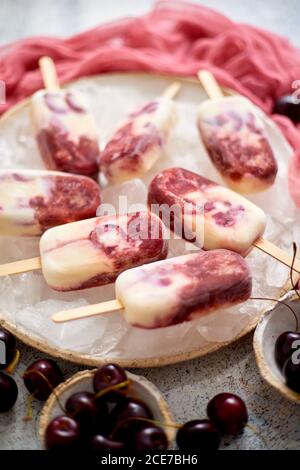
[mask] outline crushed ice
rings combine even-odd
[[[220,311],[191,322],[158,330],[142,330],[128,326],[120,313],[115,313],[63,324],[54,324],[50,318],[54,312],[114,298],[114,289],[113,285],[69,293],[53,292],[46,284],[40,271],[0,279],[0,307],[1,315],[42,340],[58,348],[71,350],[83,353],[114,358],[144,358],[170,355],[196,350],[212,342],[229,341],[241,332],[269,304],[263,301],[250,300],[244,304]],[[195,124],[197,105],[203,97],[201,90],[196,87],[181,94],[178,104],[180,119],[167,147],[165,156],[143,180],[135,180],[103,189],[103,203],[117,205],[117,195],[128,196],[130,205],[137,204],[146,205],[147,192],[146,186],[152,177],[161,169],[172,166],[182,166],[217,181],[221,180],[206,155],[203,147],[199,140]],[[143,102],[159,94],[169,82],[162,78],[144,80],[142,85],[139,78],[125,77],[120,86],[120,80],[116,77],[106,82],[102,79],[96,80],[81,80],[75,87],[87,94],[98,124],[100,140],[104,144],[127,113]],[[275,186],[264,192],[249,198],[268,213],[268,226],[264,236],[290,252],[293,239],[300,245],[300,233],[299,228],[300,216],[288,194],[286,174],[291,151],[275,125],[266,119],[267,128],[275,154],[279,163],[279,172]],[[14,119],[9,119],[3,125],[0,143],[1,167],[38,168],[43,167],[30,131],[28,110],[25,106]],[[288,277],[289,270],[255,248],[248,257],[254,280],[253,296],[278,297],[282,286]],[[38,239],[22,239],[2,237],[0,241],[1,263],[38,255]],[[171,239],[169,256],[175,256],[193,251],[194,247],[182,240]]]

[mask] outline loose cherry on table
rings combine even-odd
[[[62,372],[57,363],[51,359],[44,359],[42,360],[38,360],[32,363],[26,370],[23,376],[25,386],[32,395],[37,399],[43,401],[47,400],[47,399],[52,392],[55,387],[64,381]]]
[[[219,447],[221,438],[220,433],[213,423],[207,419],[196,419],[198,420],[193,420],[186,423],[179,429],[177,433],[176,440],[178,447],[182,450],[192,451],[193,450],[204,451],[217,450]]]
[[[237,434],[245,427],[248,421],[248,414],[246,406],[243,400],[239,397],[231,393],[222,393],[215,396],[207,405],[207,414],[209,418],[222,433],[231,434]]]

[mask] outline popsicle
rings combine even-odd
[[[106,145],[99,158],[99,168],[109,182],[114,183],[122,182],[133,178],[140,177],[149,171],[159,158],[161,158],[171,130],[174,126],[176,122],[176,109],[174,101],[172,99],[181,87],[176,81],[168,88],[161,97],[147,103],[129,115],[128,119],[120,126]]]
[[[274,183],[278,169],[276,160],[266,134],[263,122],[257,110],[249,100],[241,96],[223,96],[221,89],[210,72],[204,71],[199,73],[199,77],[210,98],[201,104],[198,112],[197,123],[200,135],[212,162],[228,186],[239,193],[252,193],[265,190]]]
[[[288,254],[267,240],[261,237],[265,229],[266,223],[266,216],[262,210],[244,197],[233,191],[195,173],[182,168],[170,168],[156,175],[149,186],[148,201],[151,211],[161,216],[165,223],[170,223],[170,228],[184,238],[192,235],[197,243],[207,250],[223,248],[232,250],[245,256],[253,246],[268,254],[295,271],[300,272],[300,261],[297,257],[293,265],[293,256]]]
[[[56,323],[123,309],[126,321],[131,325],[142,328],[156,328],[169,326],[195,319],[219,309],[246,301],[251,296],[252,280],[246,261],[239,254],[223,249],[207,251],[202,251],[165,260],[127,270],[118,276],[115,286],[117,300],[57,313],[52,318]]]
[[[94,217],[101,201],[100,188],[93,180],[88,177],[44,170],[17,170],[0,170],[0,235],[25,236],[41,235],[44,231],[54,226],[87,218]]]
[[[85,175],[93,175],[98,171],[97,160],[99,152],[97,129],[94,118],[89,111],[84,96],[73,90],[61,90],[59,86],[54,64],[49,57],[45,57],[40,60],[40,66],[46,88],[35,93],[31,101],[31,113],[33,129],[40,152],[46,167],[51,170],[58,170]]]
[[[41,268],[45,279],[48,285],[56,291],[69,291],[104,285],[113,282],[122,271],[132,267],[162,259],[167,256],[168,246],[167,242],[164,238],[163,228],[160,219],[155,215],[146,211],[129,214],[113,215],[94,218],[63,225],[50,229],[43,234],[40,240],[40,257],[8,264],[0,266],[0,276]]]

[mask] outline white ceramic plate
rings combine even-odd
[[[253,329],[257,322],[261,311],[266,307],[265,302],[249,301],[237,307],[219,311],[199,320],[158,330],[142,330],[128,326],[120,314],[110,314],[61,325],[54,325],[49,318],[55,311],[113,298],[114,294],[113,285],[69,293],[57,293],[48,288],[40,272],[0,278],[0,301],[1,323],[25,342],[51,355],[89,365],[97,365],[107,362],[115,361],[126,367],[158,366],[188,359],[209,353],[237,339]],[[179,120],[167,147],[165,157],[157,163],[143,181],[127,183],[121,187],[108,188],[104,192],[104,202],[112,202],[120,192],[129,196],[131,202],[145,203],[147,182],[161,169],[172,166],[181,166],[197,172],[217,181],[221,180],[208,158],[198,136],[195,120],[198,105],[207,97],[197,80],[178,79],[182,81],[182,89],[178,97]],[[158,95],[175,79],[168,76],[144,74],[111,74],[82,79],[69,85],[86,93],[96,118],[102,146],[127,113],[145,101]],[[278,129],[269,119],[265,118],[266,129],[279,164],[279,172],[275,185],[267,191],[250,198],[268,212],[268,225],[265,237],[288,250],[293,240],[300,242],[300,235],[296,229],[300,218],[288,194],[287,183],[287,166],[292,151]],[[28,100],[8,112],[0,121],[0,168],[44,168],[31,133]],[[253,250],[248,259],[253,275],[255,296],[279,298],[289,270],[258,250]],[[2,238],[0,240],[0,262],[6,262],[38,255],[38,239]],[[172,244],[171,257],[186,252],[186,245],[180,240]]]

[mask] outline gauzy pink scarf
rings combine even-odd
[[[271,114],[275,98],[293,92],[292,83],[296,80],[300,80],[300,51],[291,45],[287,39],[251,26],[235,23],[215,11],[201,6],[179,1],[158,1],[153,11],[140,18],[130,18],[100,26],[67,39],[44,37],[31,38],[0,47],[0,79],[6,81],[7,103],[0,107],[2,113],[18,101],[42,87],[41,75],[38,69],[38,59],[43,55],[49,55],[55,60],[60,80],[62,84],[80,76],[117,71],[154,71],[192,77],[201,68],[211,69],[220,83],[233,89],[249,98],[267,113]],[[290,191],[296,203],[300,208],[300,125],[296,128],[289,119],[278,115],[272,115],[295,150],[295,154],[290,171]]]

